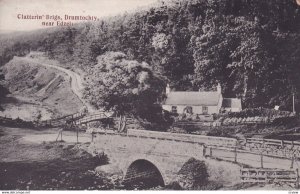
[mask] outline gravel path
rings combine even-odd
[[[84,88],[83,80],[80,75],[68,69],[55,65],[54,65],[52,61],[45,58],[44,60],[33,58],[26,56],[28,57],[24,57],[24,59],[40,65],[45,67],[52,68],[56,69],[68,75],[70,79],[70,86],[73,92],[80,100],[84,105],[87,108],[88,112],[94,112],[95,110],[90,104],[83,99],[83,95],[82,92]]]

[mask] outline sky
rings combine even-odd
[[[30,20],[18,19],[17,16],[19,14],[28,15],[60,15],[64,18],[64,15],[93,16],[101,17],[117,15],[126,11],[128,12],[139,9],[141,7],[157,2],[157,0],[0,0],[0,32],[19,31],[28,31],[43,28],[46,26],[42,26],[42,20]]]

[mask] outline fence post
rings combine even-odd
[[[61,131],[61,142],[63,140],[62,135],[63,131]]]
[[[260,155],[261,157],[261,168],[265,168],[263,166],[263,154],[262,151]]]
[[[234,153],[234,162],[237,163],[237,148],[235,146]]]
[[[291,164],[290,169],[293,169],[294,165],[295,154],[293,154],[291,160]]]
[[[240,178],[242,181],[243,183],[243,178],[244,180],[242,170],[243,166],[240,168]]]
[[[78,144],[78,129],[80,128],[76,127],[77,131],[76,129],[77,142]]]
[[[210,157],[212,157],[212,147],[209,147],[210,149],[209,148],[210,152]]]
[[[299,171],[297,167],[296,172],[296,189],[299,189]]]
[[[281,145],[283,149],[284,143],[284,142],[285,141],[281,140]]]

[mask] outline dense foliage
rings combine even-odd
[[[223,94],[228,97],[242,97],[244,107],[272,107],[279,104],[283,110],[292,111],[292,93],[295,93],[297,109],[300,110],[300,8],[294,0],[192,0],[188,1],[174,0],[173,2],[165,3],[147,10],[106,19],[96,23],[81,24],[71,28],[56,28],[45,31],[38,31],[30,33],[5,36],[1,37],[0,60],[2,66],[15,55],[23,55],[32,50],[44,51],[51,57],[57,59],[70,66],[75,65],[85,70],[93,69],[97,61],[97,56],[110,52],[121,52],[125,54],[128,60],[132,60],[138,63],[146,62],[158,74],[165,78],[164,84],[169,83],[178,90],[187,90],[210,89],[220,82],[223,88]]]
[[[190,158],[182,167],[179,171],[178,174],[179,180],[178,180],[180,185],[185,189],[194,189],[202,186],[207,185],[209,176],[208,172],[208,168],[205,163],[204,161],[197,160],[194,158]]]
[[[124,53],[116,52],[108,52],[97,57],[97,64],[90,69],[87,74],[89,79],[87,88],[85,92],[85,96],[95,107],[99,109],[103,108],[109,111],[113,111],[119,115],[130,115],[146,117],[163,92],[161,80],[153,74],[151,67],[145,62],[140,63],[136,61],[126,59],[126,55]]]

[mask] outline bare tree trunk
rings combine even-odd
[[[121,128],[122,119],[122,115],[120,115],[119,119],[118,128],[118,132],[120,132]]]
[[[246,74],[244,77],[244,81],[243,94],[243,100],[245,100],[247,94],[248,86],[248,77]]]
[[[124,116],[123,119],[123,125],[121,131],[121,132],[125,131],[126,125],[126,116]]]

